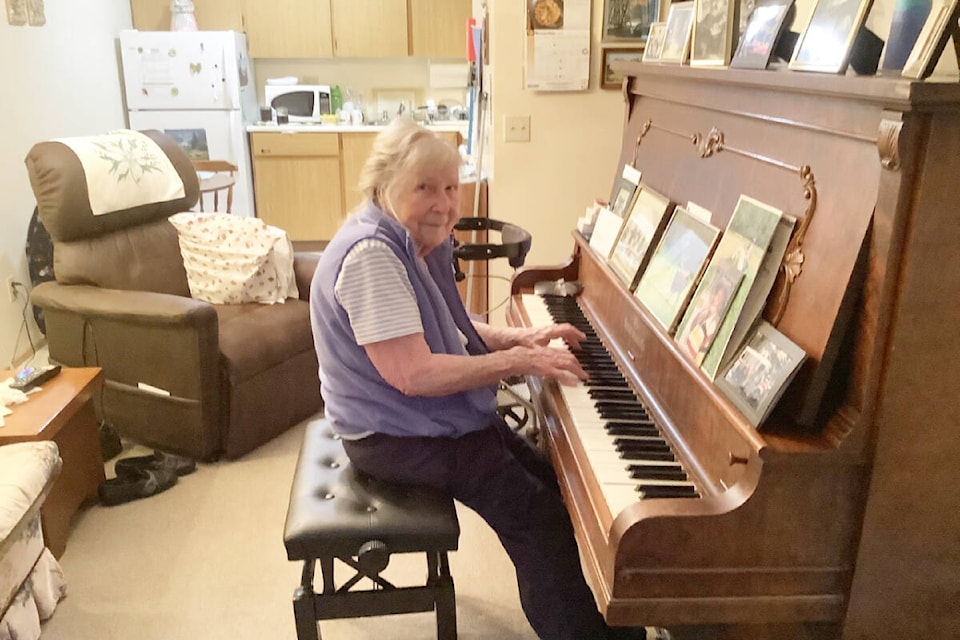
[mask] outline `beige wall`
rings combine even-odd
[[[119,30],[132,27],[128,0],[45,0],[46,25],[42,26],[12,26],[0,15],[0,73],[3,95],[0,105],[0,130],[3,142],[0,146],[0,282],[3,286],[0,302],[0,367],[7,367],[30,355],[27,339],[22,335],[15,353],[14,346],[22,321],[22,297],[15,303],[10,303],[6,294],[7,277],[30,284],[24,248],[29,221],[35,202],[23,160],[34,143],[56,137],[98,134],[125,126],[115,39]],[[27,310],[34,342],[42,338],[33,325],[32,313]]]

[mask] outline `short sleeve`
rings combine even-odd
[[[423,332],[419,309],[414,291],[403,263],[386,244],[378,240],[368,239],[357,243],[345,257],[335,285],[335,292],[338,300],[348,314],[357,344],[364,345]]]

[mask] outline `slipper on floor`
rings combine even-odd
[[[154,470],[142,468],[136,468],[125,475],[106,480],[99,488],[98,493],[101,503],[105,506],[112,506],[151,496],[164,491],[175,485],[179,477],[171,470]]]
[[[196,464],[194,460],[174,454],[156,451],[152,455],[124,458],[118,460],[115,464],[115,473],[118,477],[130,475],[142,469],[168,471],[180,476],[186,475],[196,470]]]

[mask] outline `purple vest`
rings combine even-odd
[[[320,367],[321,392],[325,406],[325,414],[337,431],[346,436],[372,431],[397,436],[439,436],[456,437],[490,426],[496,409],[496,388],[487,386],[443,397],[407,397],[391,386],[380,376],[362,347],[356,344],[347,313],[335,298],[334,287],[344,258],[353,246],[362,239],[375,238],[388,245],[405,267],[417,300],[426,341],[432,352],[456,355],[480,355],[488,352],[461,302],[453,275],[452,242],[447,242],[428,254],[423,262],[417,260],[415,246],[405,227],[369,202],[363,209],[350,217],[324,250],[313,279],[310,294],[312,328]],[[469,340],[465,350],[459,332]]]

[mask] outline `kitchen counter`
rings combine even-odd
[[[343,124],[303,123],[292,123],[284,125],[278,125],[274,123],[264,123],[246,126],[246,132],[313,133],[331,133],[368,132],[375,133],[385,129],[387,125],[374,124],[352,125]],[[459,132],[466,138],[469,124],[465,119],[458,121],[441,121],[424,126],[431,130],[443,132]]]

